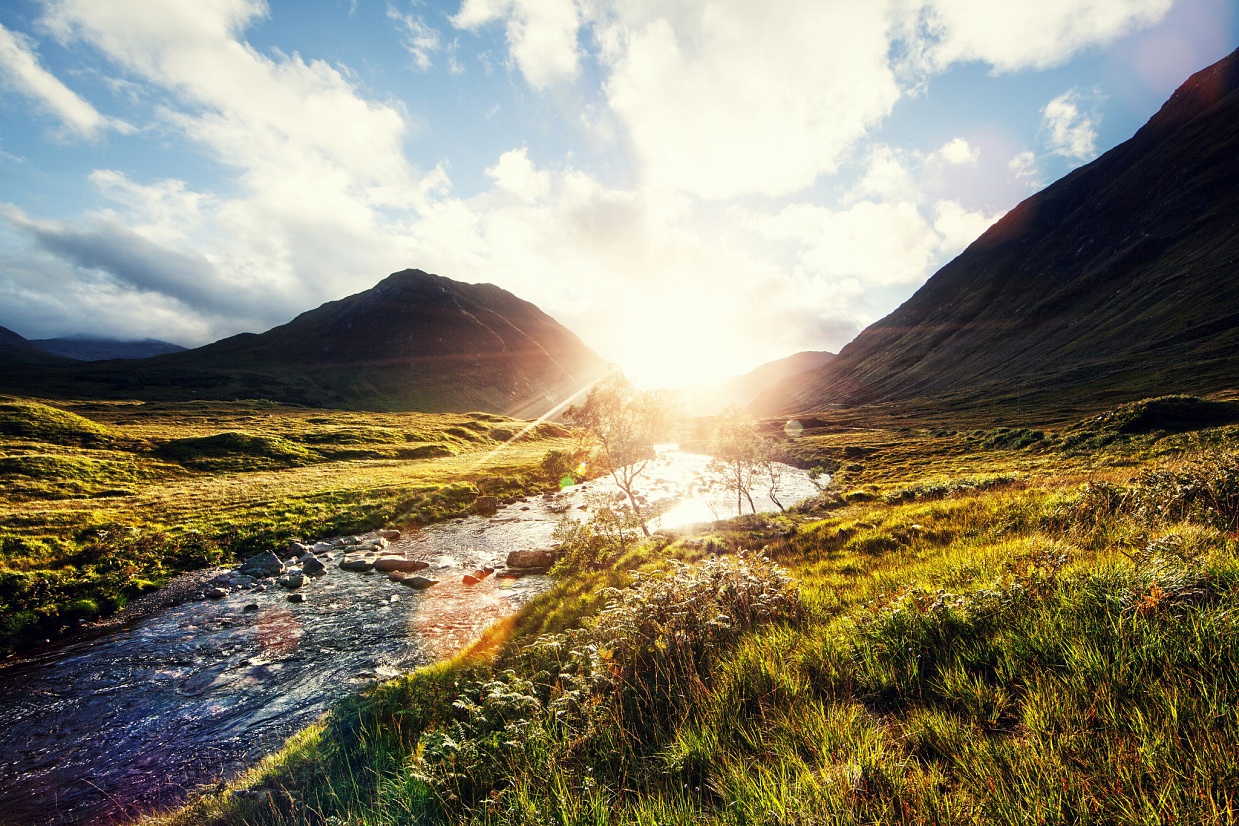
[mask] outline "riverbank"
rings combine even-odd
[[[547,422],[526,431],[527,423],[488,414],[365,414],[283,407],[263,402],[157,404],[88,402],[45,404],[33,399],[0,399],[0,656],[62,644],[82,627],[107,618],[181,574],[215,566],[286,544],[290,540],[420,525],[468,513],[479,496],[509,498],[539,492],[555,482],[540,470],[547,451],[572,447],[565,430]]]
[[[610,570],[568,577],[487,635],[472,653],[388,683],[336,710],[228,790],[203,792],[187,809],[150,823],[292,824],[327,819],[363,824],[430,822],[782,823],[815,821],[904,823],[1143,822],[1227,823],[1235,821],[1239,764],[1232,747],[1239,739],[1239,487],[1239,429],[1080,439],[1077,434],[880,430],[810,433],[801,447],[839,463],[835,490],[796,514],[743,518],[699,534],[658,536]]]
[[[611,501],[619,492],[608,479],[600,479],[529,497],[495,501],[492,516],[468,515],[406,530],[337,538],[282,552],[286,565],[267,552],[241,568],[272,566],[249,577],[228,569],[184,576],[100,625],[110,631],[26,658],[0,671],[0,704],[11,711],[0,733],[0,806],[10,824],[122,823],[140,812],[178,805],[192,788],[204,782],[235,777],[320,716],[331,703],[345,701],[370,684],[395,677],[422,664],[451,657],[549,586],[547,577],[505,567],[513,551],[549,548],[560,519],[584,516],[591,497]],[[687,494],[698,483],[706,458],[664,449],[649,466],[648,505],[668,519],[684,509],[666,507],[669,501],[708,513],[730,498],[725,492]],[[789,467],[782,495],[791,503],[818,489]],[[364,548],[375,548],[378,565],[354,565]]]

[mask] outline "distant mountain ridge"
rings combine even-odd
[[[0,326],[0,368],[6,367],[13,369],[19,366],[67,364],[70,360],[43,350],[34,343],[9,329]],[[1,380],[4,372],[0,372]]]
[[[30,343],[47,352],[73,359],[85,361],[92,361],[116,359],[140,359],[168,353],[186,351],[186,347],[157,339],[126,340],[95,338],[83,336],[70,336],[48,339],[33,339]]]
[[[848,406],[932,399],[945,406],[975,404],[1004,399],[1087,404],[1175,392],[1209,392],[1239,385],[1239,185],[1239,51],[1192,76],[1132,138],[1021,203],[942,269],[896,311],[867,328],[824,368],[780,384],[757,401],[757,408],[768,413],[808,412],[836,405]]]
[[[43,372],[40,384],[45,392],[86,397],[122,397],[158,400],[264,398],[288,403],[357,409],[447,411],[480,410],[517,415],[540,415],[606,371],[610,366],[568,330],[532,304],[492,284],[466,284],[416,269],[394,273],[370,290],[322,305],[262,334],[240,334],[202,347],[133,362],[79,363],[75,370]],[[0,385],[11,393],[34,377],[28,375]]]

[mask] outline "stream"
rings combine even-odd
[[[198,785],[235,777],[324,713],[332,703],[374,684],[461,650],[488,624],[515,610],[550,585],[547,576],[489,577],[474,585],[462,584],[462,576],[480,567],[501,565],[509,551],[549,547],[556,522],[566,513],[584,519],[586,495],[617,499],[618,493],[610,479],[599,479],[555,494],[519,500],[491,517],[469,516],[403,535],[386,550],[430,563],[424,574],[440,581],[423,592],[404,587],[380,573],[349,573],[329,562],[326,574],[299,589],[306,601],[292,604],[283,588],[235,592],[218,600],[195,599],[151,613],[108,635],[83,640],[0,668],[0,822],[7,824],[113,824],[178,804]],[[735,494],[703,489],[698,480],[710,459],[665,447],[647,469],[638,486],[660,514],[651,528],[676,528],[735,515]],[[818,489],[804,472],[787,467],[777,497],[785,507],[814,495]],[[759,512],[777,509],[768,496],[754,497]]]

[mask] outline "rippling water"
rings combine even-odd
[[[193,601],[165,609],[109,636],[83,641],[0,670],[0,823],[15,824],[112,823],[183,801],[188,790],[211,780],[234,777],[323,713],[333,703],[377,679],[390,677],[460,649],[489,623],[514,610],[548,585],[546,577],[490,578],[469,587],[460,578],[480,566],[502,562],[510,550],[548,547],[555,523],[565,513],[581,516],[587,490],[605,498],[618,495],[609,480],[571,488],[554,498],[535,497],[508,507],[492,518],[472,517],[440,524],[401,538],[389,549],[431,562],[429,574],[442,582],[421,593],[391,582],[385,575],[343,573],[330,564],[328,574],[303,588],[305,603],[289,604],[282,589],[237,593],[216,601]],[[717,490],[704,490],[700,480],[709,459],[664,449],[647,470],[642,490],[663,512],[654,525],[668,528],[735,515],[735,498]],[[780,500],[787,506],[817,492],[804,473],[788,468]],[[758,500],[759,511],[775,509],[768,497]]]

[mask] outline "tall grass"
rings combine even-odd
[[[262,792],[261,804],[225,791],[174,816],[173,822],[263,823],[692,824],[880,823],[1221,824],[1239,821],[1239,545],[1234,528],[1239,461],[1234,453],[1195,454],[1157,465],[1136,455],[1010,454],[1019,472],[992,464],[951,476],[958,455],[927,455],[918,475],[894,448],[887,461],[886,488],[859,480],[804,513],[737,520],[705,536],[660,543],[624,557],[617,570],[570,577],[487,644],[488,655],[415,672],[333,712],[314,744],[251,776],[243,785]],[[576,618],[569,629],[545,630],[555,612]]]

